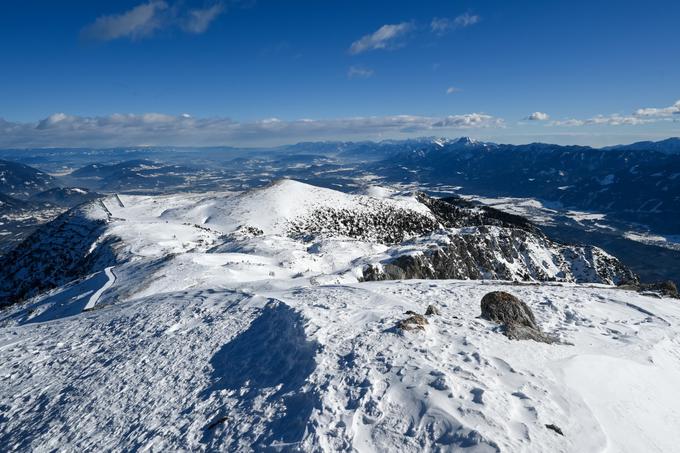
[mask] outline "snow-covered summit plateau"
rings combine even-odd
[[[643,295],[613,285],[637,280],[618,260],[598,248],[556,243],[527,220],[455,199],[436,200],[423,194],[402,194],[375,188],[353,195],[284,179],[264,188],[238,193],[211,193],[152,196],[115,195],[76,207],[43,227],[0,260],[0,418],[0,443],[6,451],[81,451],[85,450],[352,451],[674,451],[680,443],[680,305],[673,299]],[[479,317],[482,296],[497,289],[511,293],[529,305],[541,330],[556,343],[510,340],[500,326]],[[432,305],[421,329],[405,331],[397,327],[409,311],[419,315]]]

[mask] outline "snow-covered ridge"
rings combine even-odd
[[[142,259],[164,259],[189,260],[183,255],[210,252],[212,261],[231,261],[234,253],[239,253],[241,266],[250,270],[239,273],[239,279],[261,278],[263,269],[276,276],[296,275],[328,281],[351,281],[392,278],[440,278],[574,281],[612,284],[636,278],[616,260],[598,249],[556,244],[544,237],[538,229],[524,219],[458,202],[435,200],[421,194],[406,196],[378,190],[379,197],[350,194],[288,180],[283,180],[260,189],[237,193],[180,194],[161,196],[112,196],[77,208],[44,227],[4,259],[0,273],[6,276],[0,289],[7,301],[18,300],[103,269],[109,265]],[[410,270],[395,273],[383,272],[386,264],[403,267],[405,255],[422,257],[406,264]],[[205,262],[205,255],[191,260]],[[266,262],[267,266],[253,265]]]

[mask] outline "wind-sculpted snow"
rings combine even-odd
[[[677,429],[680,369],[678,358],[680,310],[671,300],[650,298],[616,288],[447,281],[387,282],[286,288],[250,284],[252,293],[220,289],[219,278],[198,288],[163,293],[157,281],[152,296],[122,300],[90,312],[49,322],[14,325],[12,314],[23,310],[18,306],[5,313],[0,328],[0,442],[6,451],[160,450],[225,451],[433,451],[469,448],[473,451],[598,451],[607,447],[615,451],[672,451],[679,440]],[[511,340],[502,335],[496,324],[479,318],[482,295],[498,289],[512,293],[530,306],[542,330],[566,343],[554,345]],[[408,310],[422,313],[428,304],[436,304],[441,315],[431,316],[424,331],[400,333],[393,328]],[[564,437],[545,427],[550,424],[562,429]],[[118,281],[110,291],[119,292],[126,281]]]
[[[302,316],[284,303],[273,301],[265,306],[248,328],[219,349],[210,360],[213,384],[205,392],[205,397],[210,398],[212,394],[226,393],[229,397],[225,404],[206,426],[203,440],[210,449],[234,451],[253,449],[263,451],[278,445],[284,447],[293,445],[304,436],[311,413],[318,404],[318,389],[306,382],[316,367],[315,358],[319,345],[314,341],[308,340],[304,329],[305,321]],[[234,421],[259,418],[264,421],[255,426]]]

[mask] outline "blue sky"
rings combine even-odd
[[[680,135],[680,40],[677,29],[680,18],[680,1],[404,1],[160,0],[113,1],[3,1],[0,10],[0,146],[121,146],[145,144],[182,145],[260,145],[319,139],[377,139],[427,135],[470,136],[494,141],[520,143],[538,141],[600,145]]]

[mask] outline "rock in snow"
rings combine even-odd
[[[0,441],[3,451],[377,451],[579,451],[663,452],[676,450],[680,442],[680,382],[680,306],[664,296],[657,299],[610,285],[611,277],[621,273],[615,258],[574,249],[579,267],[560,264],[571,255],[544,249],[553,245],[538,230],[490,220],[467,220],[468,212],[445,219],[415,197],[390,195],[380,198],[344,194],[287,180],[253,192],[141,196],[125,195],[85,205],[43,228],[0,268],[3,296],[13,298],[0,312]],[[457,257],[477,271],[464,276],[504,275],[503,267],[529,275],[529,281],[418,279],[399,281],[365,281],[364,268],[402,256],[424,256],[436,244],[443,251],[467,250],[473,259]],[[523,303],[489,313],[489,318],[556,338],[556,344],[511,341],[495,333],[499,327],[479,319],[479,302],[488,292],[507,291]],[[440,311],[422,331],[399,335],[394,323],[424,311],[431,304]],[[486,247],[446,248],[449,239],[472,230]],[[496,248],[500,232],[523,231],[507,254]],[[33,290],[5,284],[16,271],[41,283]],[[397,216],[377,227],[375,211]],[[442,268],[434,268],[428,277],[446,276]],[[560,426],[564,437],[545,426]],[[476,252],[491,251],[478,260]]]
[[[508,338],[519,340],[533,340],[548,343],[554,342],[542,333],[536,323],[534,315],[530,308],[516,297],[509,293],[502,291],[495,291],[487,294],[481,299],[481,314],[482,318],[502,324],[504,333]]]

